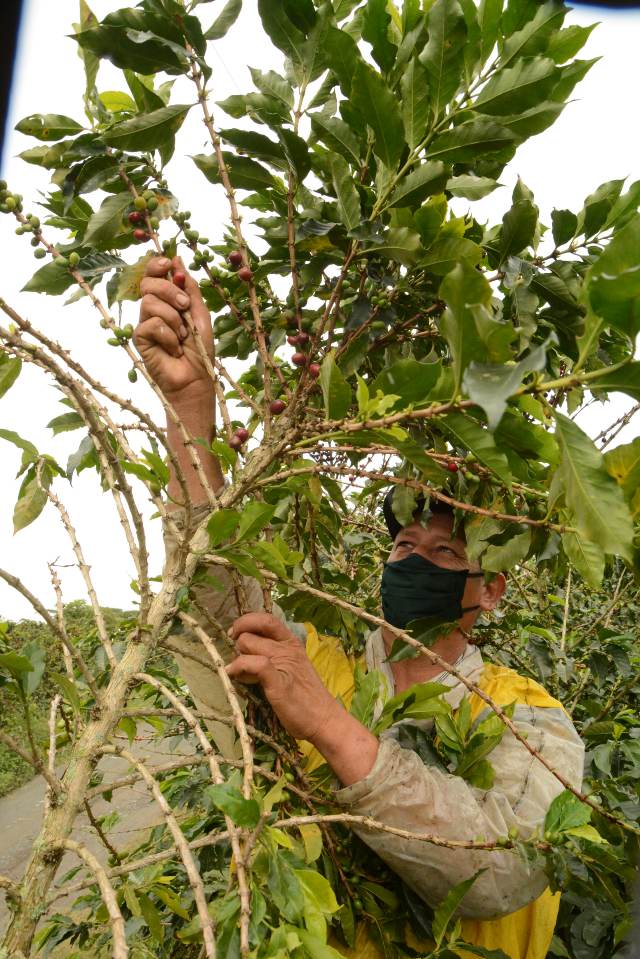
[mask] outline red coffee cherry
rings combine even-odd
[[[139,223],[144,220],[143,213],[136,211],[128,213],[128,219],[131,224]]]
[[[318,378],[320,374],[320,366],[316,363],[312,363],[309,367],[309,371],[310,375],[314,378]]]
[[[296,335],[289,335],[291,336],[287,336],[287,341],[289,345],[293,346],[297,346],[299,342],[298,336]]]
[[[297,336],[297,344],[301,346],[305,345],[309,342],[310,338],[309,333],[302,331]]]
[[[241,449],[243,445],[242,440],[238,436],[234,434],[228,441],[228,446],[236,451]]]
[[[242,251],[236,250],[231,252],[228,256],[228,261],[232,267],[238,269],[241,265],[242,267],[243,259]]]
[[[145,230],[141,229],[134,229],[133,234],[134,238],[139,242],[144,242],[150,239],[149,234]]]
[[[240,441],[243,444],[248,440],[249,436],[249,431],[245,428],[242,427],[235,430],[235,435]]]
[[[281,399],[276,399],[271,402],[269,407],[270,411],[274,415],[278,415],[282,413],[286,408],[286,403]]]
[[[250,268],[245,266],[238,270],[237,277],[242,281],[248,283],[252,280],[253,276],[253,272]]]
[[[292,363],[297,366],[302,366],[306,365],[308,359],[306,354],[297,352],[292,355]]]
[[[458,472],[459,468],[457,464],[453,462],[449,462],[446,467],[451,473],[455,473]]]

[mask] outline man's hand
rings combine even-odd
[[[268,613],[248,613],[236,620],[229,631],[238,651],[236,659],[226,667],[229,677],[244,683],[260,683],[269,702],[285,729],[295,738],[310,741],[327,761],[344,785],[350,785],[366,777],[374,765],[379,745],[377,738],[334,699],[324,685],[307,656],[302,644],[280,620]]]
[[[134,341],[151,377],[171,402],[198,403],[213,395],[213,385],[200,356],[193,335],[188,329],[183,314],[188,310],[209,358],[213,356],[213,336],[209,311],[202,298],[198,283],[186,272],[180,258],[153,257],[149,262],[141,286],[142,297],[139,323],[134,334]],[[185,290],[181,289],[167,278],[170,270],[185,273]]]
[[[260,683],[268,700],[285,729],[295,738],[313,742],[317,734],[337,713],[344,711],[326,689],[312,665],[299,639],[278,619],[269,613],[247,613],[235,621],[229,632],[236,645],[238,656],[226,669],[230,677],[242,683]]]

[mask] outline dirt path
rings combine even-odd
[[[31,852],[32,844],[39,832],[42,819],[45,790],[44,779],[37,777],[0,800],[0,874],[13,879],[20,879]],[[96,818],[117,809],[121,820],[109,833],[109,839],[118,850],[128,847],[141,838],[142,831],[162,821],[162,817],[145,787],[139,784],[114,791],[111,803],[96,799],[91,806]],[[134,741],[132,751],[138,758],[149,758],[152,764],[164,762],[181,752],[188,753],[194,752],[191,743],[184,741],[177,747],[164,741],[144,739]],[[88,846],[102,862],[106,860],[106,854],[84,812],[77,820],[74,838]],[[127,762],[115,756],[106,756],[99,767],[105,771],[105,783],[125,776],[129,768]],[[58,871],[58,877],[79,863],[74,854],[66,854]],[[0,892],[0,933],[4,932],[7,923],[8,913],[4,895]],[[61,907],[63,900],[58,900],[57,909]],[[121,744],[129,746],[126,737]]]

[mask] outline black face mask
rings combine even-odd
[[[483,576],[482,572],[473,573],[466,570],[452,570],[440,567],[416,553],[398,561],[385,563],[381,585],[381,595],[384,618],[391,624],[404,629],[411,621],[429,618],[446,622],[458,620],[466,612],[479,608],[478,605],[463,608],[461,604],[467,578]]]

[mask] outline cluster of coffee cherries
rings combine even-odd
[[[299,327],[296,315],[293,311],[289,310],[285,312],[285,319],[291,331],[287,336],[287,343],[291,346],[296,347],[296,352],[294,352],[291,358],[292,363],[297,367],[302,368],[307,367],[310,376],[317,379],[320,374],[320,366],[314,362],[310,362],[310,356],[305,350],[309,345],[311,338],[309,333]]]
[[[9,191],[6,180],[0,180],[0,212],[7,213],[22,212],[22,196],[19,194],[14,194]]]
[[[127,214],[127,220],[134,227],[133,236],[139,243],[146,242],[152,238],[149,229],[156,231],[159,226],[159,220],[154,214],[159,204],[156,194],[152,190],[147,190],[134,198],[132,208]]]
[[[233,269],[237,271],[237,277],[243,282],[248,283],[252,281],[253,277],[253,273],[250,267],[244,264],[244,258],[242,252],[239,250],[235,250],[230,252],[227,258],[230,265]]]

